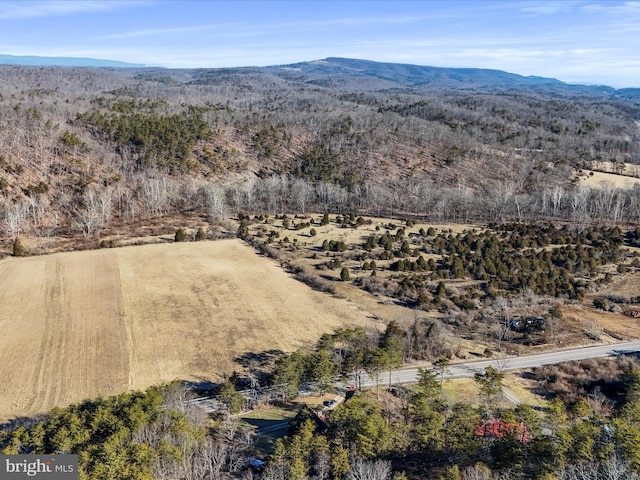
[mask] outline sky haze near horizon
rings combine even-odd
[[[640,1],[584,0],[531,1],[527,0],[379,1],[310,1],[140,0],[0,1],[0,54],[99,58],[173,68],[260,66],[286,64],[332,57],[342,57],[443,67],[491,68],[524,75],[551,77],[570,83],[603,84],[619,88],[640,86]]]

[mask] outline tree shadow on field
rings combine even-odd
[[[218,390],[220,383],[213,382],[209,379],[205,378],[199,378],[195,381],[189,380],[181,380],[180,383],[187,389],[192,391],[199,395],[209,395]]]
[[[29,428],[35,425],[47,417],[44,415],[37,415],[32,417],[25,417],[23,416],[14,418],[5,422],[0,424],[0,431],[12,431],[20,427]]]
[[[260,352],[246,352],[234,359],[234,361],[246,368],[253,367],[262,367],[262,368],[270,366],[279,358],[285,355],[284,351],[277,349],[272,349]]]
[[[246,369],[245,376],[238,376],[235,383],[237,387],[244,388],[254,388],[258,385],[266,385],[271,374],[272,369],[277,359],[282,357],[286,354],[282,350],[276,349],[273,349],[260,352],[246,352],[234,359],[235,361]]]
[[[320,274],[319,277],[323,279],[328,281],[333,282],[339,281],[339,278],[334,277],[328,274]]]

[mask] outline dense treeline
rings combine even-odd
[[[22,419],[0,430],[0,449],[3,454],[48,454],[73,453],[79,456],[79,479],[84,480],[114,480],[118,479],[157,480],[238,478],[253,445],[253,431],[241,427],[238,419],[227,416],[211,419],[201,410],[188,402],[193,395],[177,382],[168,385],[150,388],[143,392],[128,393],[112,397],[90,400],[64,408],[55,408],[40,419]],[[224,384],[219,392],[224,395]]]
[[[295,397],[304,382],[312,382],[317,390],[323,392],[330,389],[336,375],[355,375],[355,382],[358,383],[361,373],[365,371],[374,376],[384,370],[400,366],[404,359],[403,355],[405,331],[393,320],[383,334],[378,337],[366,333],[364,329],[341,329],[332,334],[325,334],[317,341],[315,352],[309,354],[299,351],[278,359],[274,367],[271,383],[277,386],[282,386],[285,397]],[[440,342],[432,325],[432,331],[427,335],[433,343]],[[412,342],[428,342],[429,340],[415,338]],[[439,348],[444,348],[441,342]]]
[[[204,439],[205,432],[201,423],[186,414],[178,393],[179,385],[172,385],[165,389],[152,388],[144,392],[130,393],[104,399],[91,400],[62,409],[56,407],[42,420],[34,420],[30,426],[20,426],[12,430],[0,430],[0,445],[4,454],[17,454],[74,453],[79,455],[79,473],[81,479],[106,479],[128,478],[143,479],[154,478],[154,470],[158,465],[176,463],[183,460],[185,455]]]
[[[158,114],[156,103],[149,109],[149,113],[138,112],[134,102],[116,102],[107,113],[96,110],[78,114],[77,121],[101,140],[114,143],[123,158],[130,156],[138,169],[153,167],[171,172],[188,171],[196,166],[191,157],[197,142],[208,138],[211,132],[202,115],[202,109],[191,107],[181,114]]]

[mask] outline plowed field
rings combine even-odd
[[[56,254],[38,257],[5,259],[0,265],[0,419],[32,414],[88,398],[143,388],[155,383],[177,379],[196,381],[214,381],[240,367],[232,360],[243,353],[277,349],[289,351],[316,340],[320,334],[346,325],[364,325],[368,313],[345,301],[315,291],[293,279],[270,260],[256,255],[252,249],[235,240],[157,245]]]

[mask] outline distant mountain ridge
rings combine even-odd
[[[471,68],[453,68],[426,66],[409,64],[378,62],[366,60],[330,57],[326,59],[289,65],[290,68],[298,68],[307,73],[314,74],[341,73],[357,76],[375,76],[395,81],[401,81],[409,83],[426,83],[442,80],[452,80],[459,83],[485,81],[490,81],[494,83],[503,83],[550,84],[559,85],[564,83],[557,79],[534,76],[528,77],[493,69]]]
[[[362,89],[369,83],[372,89],[378,89],[381,85],[375,85],[374,78],[382,84],[386,82],[388,88],[399,87],[475,90],[506,90],[523,88],[547,92],[610,95],[617,91],[611,86],[569,84],[557,79],[538,76],[524,76],[499,70],[478,68],[455,68],[424,66],[409,64],[379,62],[366,60],[335,57],[330,57],[325,59],[271,67],[264,67],[275,73],[279,71],[291,75],[302,75],[308,77],[310,81],[329,86],[334,86],[335,80],[340,78],[345,83],[351,81]]]
[[[104,59],[71,57],[21,56],[0,54],[0,65],[122,68],[125,75],[133,75],[140,79],[199,84],[214,83],[229,75],[239,75],[264,74],[277,76],[285,80],[349,91],[391,91],[395,90],[410,91],[420,94],[427,91],[450,90],[473,92],[499,93],[526,91],[530,93],[606,97],[616,97],[634,101],[640,101],[640,88],[616,89],[606,85],[570,84],[554,78],[538,76],[525,76],[496,69],[439,67],[335,57],[289,64],[266,66],[225,67],[177,68],[151,67],[140,64]]]
[[[57,57],[35,56],[17,56],[0,54],[0,64],[11,65],[38,66],[58,66],[81,67],[109,67],[132,68],[137,68],[144,67],[144,64],[137,64],[111,60],[74,57]]]

